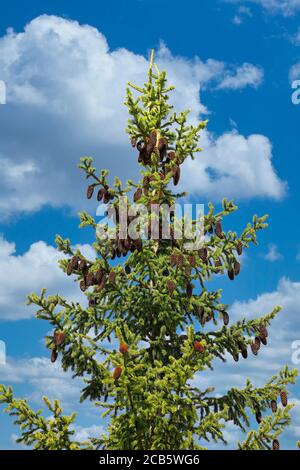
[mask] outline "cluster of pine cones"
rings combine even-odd
[[[280,391],[280,398],[282,406],[285,407],[287,406],[288,402],[287,394],[285,390]],[[277,405],[277,401],[273,399],[272,401],[271,399],[270,407],[273,413],[277,413],[276,412],[278,408]],[[275,450],[279,450],[280,448],[280,444],[278,440],[274,439],[272,442],[272,449]],[[258,411],[257,409],[256,416],[256,420],[258,424],[260,424],[262,420],[262,414],[259,409]]]
[[[149,135],[144,141],[136,142],[135,138],[131,140],[132,146],[137,148],[138,152],[139,150],[138,162],[146,166],[151,163],[151,154],[155,152],[162,164],[162,169],[161,178],[164,179],[167,173],[171,170],[172,174],[173,182],[175,186],[178,184],[180,177],[180,160],[177,156],[173,150],[168,152],[168,142],[167,138],[163,137],[158,134],[156,130],[152,130]]]

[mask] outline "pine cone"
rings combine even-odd
[[[188,259],[191,266],[194,267],[195,267],[196,262],[195,257],[194,255],[189,255]]]
[[[97,196],[97,201],[100,202],[101,202],[104,196],[105,192],[104,188],[102,188],[98,191]]]
[[[72,257],[68,264],[67,270],[67,274],[70,275],[71,275],[73,271],[78,269],[79,259],[76,255]]]
[[[182,268],[184,263],[184,257],[182,253],[180,253],[177,257],[177,266],[178,268]]]
[[[168,280],[167,283],[167,288],[170,295],[172,295],[174,291],[175,287],[175,285],[173,281],[172,280]]]
[[[54,332],[54,337],[53,335],[54,341],[54,343],[56,346],[60,346],[65,340],[66,336],[64,332],[62,331],[58,331],[60,332]]]
[[[87,270],[87,264],[85,260],[83,259],[81,259],[79,263],[78,268],[82,273],[85,273]]]
[[[226,327],[229,323],[229,314],[227,312],[223,312],[223,322]]]
[[[235,362],[238,362],[239,360],[239,354],[237,353],[233,353],[232,356]]]
[[[137,143],[135,138],[131,138],[131,144],[133,148],[135,148]]]
[[[221,240],[224,237],[222,229],[222,225],[220,221],[218,221],[215,226],[215,233]]]
[[[116,275],[115,271],[111,271],[109,274],[108,278],[108,282],[111,284],[115,284],[116,279]]]
[[[80,288],[83,292],[86,291],[87,287],[84,279],[80,281]]]
[[[92,184],[93,185],[89,185],[87,189],[87,199],[91,199],[94,193],[94,188],[96,187]]]
[[[246,347],[244,346],[242,346],[241,349],[241,353],[243,358],[246,359],[248,358],[248,351]]]
[[[139,188],[135,191],[133,198],[133,199],[135,203],[141,198],[142,194],[142,190],[143,189]]]
[[[228,272],[228,276],[230,280],[234,280],[234,270],[235,269],[231,268],[229,270],[228,268],[227,274]]]
[[[188,298],[192,297],[193,292],[193,288],[194,286],[190,283],[188,283],[186,289],[186,294]]]
[[[114,380],[118,380],[122,373],[122,368],[118,366],[114,369],[113,376]]]
[[[238,242],[236,246],[237,253],[239,256],[242,255],[243,247],[242,243],[239,241]]]
[[[174,266],[177,264],[177,255],[173,253],[170,257],[170,263],[173,267]]]
[[[278,440],[276,439],[274,439],[272,443],[272,449],[275,450],[280,450],[280,444]]]
[[[256,346],[255,342],[252,342],[250,346],[251,348],[251,352],[252,350],[253,355],[257,356],[258,352],[257,345]]]
[[[261,341],[260,341],[259,337],[255,337],[255,340],[254,340],[257,350],[258,352],[259,350],[261,345]]]
[[[262,415],[260,411],[257,411],[256,414],[256,420],[258,424],[260,424],[262,420]]]
[[[123,341],[120,345],[119,349],[120,353],[124,354],[123,355],[128,353],[129,348],[127,344],[124,342]]]
[[[95,276],[95,280],[98,285],[100,284],[103,276],[103,272],[102,272],[101,268],[99,268],[96,273]]]
[[[88,272],[85,279],[85,283],[86,287],[89,287],[94,285],[95,283],[95,278],[94,273],[90,271],[91,272]]]
[[[282,390],[280,393],[280,397],[282,405],[285,407],[287,406],[288,401],[287,394],[285,390]]]
[[[265,325],[260,325],[259,330],[262,337],[263,335],[266,339],[268,337],[268,333],[267,329]]]
[[[150,133],[148,140],[147,147],[146,145],[146,150],[149,155],[153,152],[156,145],[157,138],[157,134],[156,130],[152,130]]]
[[[265,346],[267,345],[267,338],[263,336],[258,337],[260,338],[262,344]]]
[[[277,409],[277,402],[274,400],[272,400],[270,406],[273,413],[276,413]]]
[[[173,184],[176,186],[178,183],[180,179],[180,168],[178,165],[176,166],[172,169],[173,179]]]
[[[195,341],[194,344],[194,350],[197,352],[202,352],[200,353],[204,352],[205,348],[203,344],[199,341]]]
[[[237,260],[236,262],[235,260],[233,268],[234,270],[234,275],[237,276],[240,272],[240,264]]]
[[[198,250],[198,254],[201,259],[201,260],[205,262],[207,259],[208,255],[208,251],[206,247],[203,247]]]
[[[58,353],[56,349],[53,349],[51,353],[51,361],[52,363],[56,362],[58,355]]]
[[[73,269],[72,260],[70,260],[67,266],[67,268],[66,272],[69,277],[73,272]]]

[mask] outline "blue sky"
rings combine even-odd
[[[285,363],[291,365],[292,341],[300,339],[300,323],[298,309],[300,299],[299,180],[299,129],[300,107],[291,103],[291,81],[300,77],[300,2],[296,0],[227,1],[223,0],[180,1],[113,1],[109,2],[31,1],[22,3],[13,0],[2,2],[0,21],[0,79],[6,82],[8,102],[0,107],[0,338],[6,342],[8,359],[6,365],[0,365],[0,382],[12,383],[18,394],[29,398],[35,407],[39,407],[40,396],[44,394],[61,398],[67,410],[76,409],[80,386],[49,363],[42,337],[49,329],[48,325],[33,318],[34,311],[25,305],[26,294],[46,286],[52,291],[75,297],[79,295],[75,286],[58,271],[54,242],[55,233],[71,238],[73,244],[85,245],[92,241],[92,233],[78,229],[77,211],[83,208],[95,210],[85,202],[85,184],[76,168],[79,157],[91,154],[99,167],[106,167],[123,178],[136,176],[135,159],[123,133],[127,116],[122,103],[127,79],[142,82],[145,73],[150,48],[156,49],[159,66],[166,68],[177,89],[173,99],[176,109],[190,107],[192,121],[200,117],[209,119],[208,131],[202,137],[204,151],[194,164],[188,164],[184,171],[182,184],[194,201],[207,202],[210,198],[217,205],[223,196],[233,197],[240,210],[226,221],[225,228],[240,231],[255,213],[269,215],[270,228],[259,235],[260,245],[250,249],[243,261],[242,275],[233,283],[221,278],[213,284],[224,288],[224,300],[232,305],[233,318],[266,313],[276,304],[283,305],[283,312],[274,323],[270,345],[257,359],[216,369],[213,380],[216,384],[241,385],[247,374],[259,385]],[[77,433],[96,433],[97,417],[89,406],[84,406],[78,421]],[[16,432],[9,419],[0,415],[0,448],[14,448],[12,435]],[[296,408],[292,428],[286,433],[283,441],[286,448],[293,448],[300,435],[300,412]],[[290,392],[299,409],[299,384]],[[234,430],[229,430],[229,440],[235,438]]]

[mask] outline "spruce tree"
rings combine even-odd
[[[168,222],[171,237],[165,237],[160,227],[157,239],[146,237],[135,239],[128,235],[112,238],[113,229],[120,226],[120,200],[128,209],[141,205],[166,204],[171,207],[184,195],[174,190],[179,181],[181,166],[187,158],[200,158],[198,140],[207,122],[201,122],[196,126],[189,125],[188,112],[175,113],[168,101],[173,88],[167,84],[166,72],[157,70],[152,53],[147,82],[142,87],[128,83],[125,103],[130,115],[127,132],[141,169],[141,179],[135,183],[129,179],[124,186],[118,177],[110,185],[108,171],[97,172],[90,157],[81,158],[80,166],[89,182],[87,193],[88,200],[93,197],[107,205],[108,216],[112,216],[115,223],[106,228],[106,238],[94,217],[85,212],[80,213],[80,227],[92,227],[95,231],[95,259],[87,259],[79,249],[73,250],[70,239],[56,238],[58,249],[66,255],[59,263],[66,275],[74,277],[86,297],[86,305],[70,302],[61,296],[46,296],[46,290],[29,296],[29,303],[38,305],[37,318],[48,321],[53,326],[53,334],[45,339],[52,363],[59,359],[64,371],[71,370],[75,377],[85,378],[80,401],[89,400],[102,409],[109,422],[106,433],[86,442],[75,442],[73,424],[76,415],[65,416],[58,401],[51,402],[45,396],[44,401],[51,413],[51,418],[43,418],[41,411],[34,412],[26,401],[14,398],[11,387],[0,386],[0,398],[9,414],[15,417],[21,433],[17,441],[36,449],[176,450],[189,449],[204,449],[213,441],[222,446],[225,442],[222,429],[230,422],[246,433],[244,441],[236,444],[236,449],[279,449],[279,435],[289,423],[292,405],[288,404],[286,386],[295,382],[296,372],[285,367],[262,387],[256,388],[248,379],[242,389],[232,388],[223,396],[212,388],[203,389],[190,384],[195,375],[213,367],[216,361],[247,359],[248,354],[257,355],[267,344],[269,325],[279,311],[279,307],[259,318],[252,320],[241,319],[231,325],[227,306],[221,302],[222,291],[209,291],[209,280],[216,275],[227,275],[232,282],[239,273],[241,252],[257,242],[257,232],[266,227],[266,217],[255,217],[240,234],[223,230],[222,219],[238,209],[232,201],[224,200],[218,213],[211,203],[203,219],[204,241],[198,249],[186,249],[186,238],[178,239],[174,236],[177,220],[171,210]],[[139,229],[154,216],[148,214],[139,220]],[[153,219],[161,228],[163,215],[159,212]],[[128,215],[128,223],[134,222],[136,215]],[[192,227],[198,221],[193,218]]]

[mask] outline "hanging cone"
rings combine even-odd
[[[97,201],[100,202],[102,201],[105,191],[104,188],[102,188],[98,191],[97,196]]]
[[[265,325],[260,325],[259,330],[261,335],[265,337],[266,338],[268,337],[268,333],[267,329]]]
[[[242,243],[239,241],[238,242],[236,246],[237,253],[239,256],[242,255],[243,247]]]
[[[188,283],[186,289],[186,294],[188,298],[191,298],[193,293],[193,288],[194,286],[190,283]]]
[[[95,283],[95,277],[93,272],[88,272],[85,279],[85,283],[86,287],[89,287],[94,285]]]
[[[208,255],[208,251],[206,247],[203,247],[198,250],[198,254],[201,259],[201,260],[205,262],[207,259]]]
[[[277,409],[277,402],[274,400],[272,400],[270,406],[273,413],[276,413]]]
[[[243,345],[241,348],[241,353],[243,358],[246,359],[248,358],[248,352],[247,348]]]
[[[163,160],[166,155],[167,150],[168,142],[166,138],[160,138],[158,141],[157,147],[160,155],[160,159]]]
[[[177,257],[177,266],[178,268],[182,268],[184,263],[184,257],[182,253],[180,253]]]
[[[116,280],[116,275],[115,271],[111,271],[109,274],[108,278],[108,282],[111,284],[115,284]]]
[[[62,331],[58,331],[60,332],[55,332],[53,337],[54,339],[54,343],[56,346],[60,346],[65,340],[66,336],[64,332]]]
[[[278,440],[276,439],[274,439],[272,443],[272,449],[275,450],[280,450],[280,444]]]
[[[88,186],[87,191],[87,199],[91,199],[94,193],[94,188],[96,187],[92,184],[93,185]]]
[[[252,342],[250,346],[251,348],[251,352],[252,350],[253,355],[257,356],[258,352],[257,346],[256,346],[255,342]]]
[[[118,380],[122,373],[122,368],[118,366],[114,369],[113,376],[114,380]]]
[[[265,346],[267,345],[267,338],[263,336],[260,336],[261,343]]]
[[[124,342],[123,341],[120,345],[119,349],[120,353],[124,355],[128,353],[129,348],[127,344]]]
[[[193,255],[189,255],[188,259],[189,261],[189,263],[191,267],[195,267],[196,263],[195,256]]]
[[[233,268],[229,268],[231,269],[228,269],[227,274],[228,272],[228,276],[230,280],[234,280],[234,272]]]
[[[283,389],[280,393],[280,397],[282,405],[285,407],[286,407],[288,402],[287,395],[286,391],[284,390]]]
[[[143,189],[139,188],[135,191],[133,198],[134,202],[136,202],[141,198],[142,194],[142,190]]]
[[[56,349],[53,349],[51,353],[51,361],[52,363],[56,362],[58,355],[58,353]]]
[[[177,185],[180,179],[180,168],[178,165],[172,169],[173,178],[173,182],[175,186]]]
[[[202,352],[200,353],[204,352],[205,348],[203,344],[199,341],[195,341],[194,344],[194,350],[197,352]]]
[[[261,345],[261,341],[260,341],[259,337],[255,337],[255,340],[254,340],[257,350],[258,352],[259,350]]]
[[[228,313],[224,311],[222,314],[223,314],[223,322],[226,327],[229,323],[229,315]]]
[[[167,283],[167,288],[170,295],[172,295],[175,289],[175,285],[173,281],[172,280],[168,280]]]
[[[215,226],[215,233],[221,240],[224,237],[222,229],[222,225],[220,221],[218,221]]]
[[[85,281],[86,280],[81,280],[80,283],[80,288],[83,292],[86,291],[87,287]]]
[[[234,270],[234,275],[237,276],[240,272],[240,264],[237,260],[236,262],[235,260],[233,268]]]
[[[157,134],[156,130],[152,130],[150,133],[148,140],[147,147],[146,145],[146,150],[147,154],[152,155],[150,154],[154,151],[155,145],[156,147]]]
[[[239,360],[239,354],[237,353],[233,353],[232,356],[235,362],[238,362]]]

